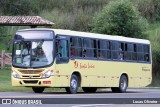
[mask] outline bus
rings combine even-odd
[[[92,93],[96,92],[98,88],[111,88],[112,92],[119,93],[125,93],[128,87],[144,87],[150,84],[152,80],[152,58],[150,40],[132,38],[126,37],[101,34],[82,32],[60,29],[34,28],[36,29],[28,29],[18,30],[14,36],[12,58],[11,78],[12,82],[12,86],[18,86],[31,87],[35,93],[42,93],[45,88],[65,88],[67,93],[74,94],[78,92],[78,88],[81,87],[85,93]]]

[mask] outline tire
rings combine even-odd
[[[43,87],[32,87],[32,90],[36,93],[42,93],[43,92],[45,88]]]
[[[97,90],[97,88],[95,87],[82,87],[83,91],[86,93],[95,93]]]
[[[78,90],[79,85],[79,81],[76,75],[73,74],[71,77],[70,83],[70,87],[68,87],[66,88],[66,92],[70,94],[76,94]]]
[[[112,92],[121,93],[125,93],[127,89],[128,85],[128,80],[126,76],[124,75],[122,75],[119,82],[119,87],[113,87],[111,88]]]

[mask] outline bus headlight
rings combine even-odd
[[[14,71],[12,71],[12,76],[15,78],[20,78],[20,75]]]
[[[45,72],[42,77],[43,78],[48,78],[52,75],[53,71],[54,70],[50,70],[46,72]]]

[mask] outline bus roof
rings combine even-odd
[[[41,28],[36,28],[34,29],[28,29],[18,30],[19,31],[37,30],[49,30],[54,31],[55,35],[57,34],[64,35],[76,36],[83,37],[93,38],[102,39],[111,40],[120,41],[124,41],[136,43],[150,44],[150,41],[145,39],[130,38],[129,37],[119,36],[113,35],[99,34],[95,33],[83,32],[68,30],[62,29],[55,29]]]

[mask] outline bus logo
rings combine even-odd
[[[29,78],[32,78],[32,75],[29,75]]]
[[[78,68],[78,62],[76,61],[74,61],[74,67],[77,68]]]

